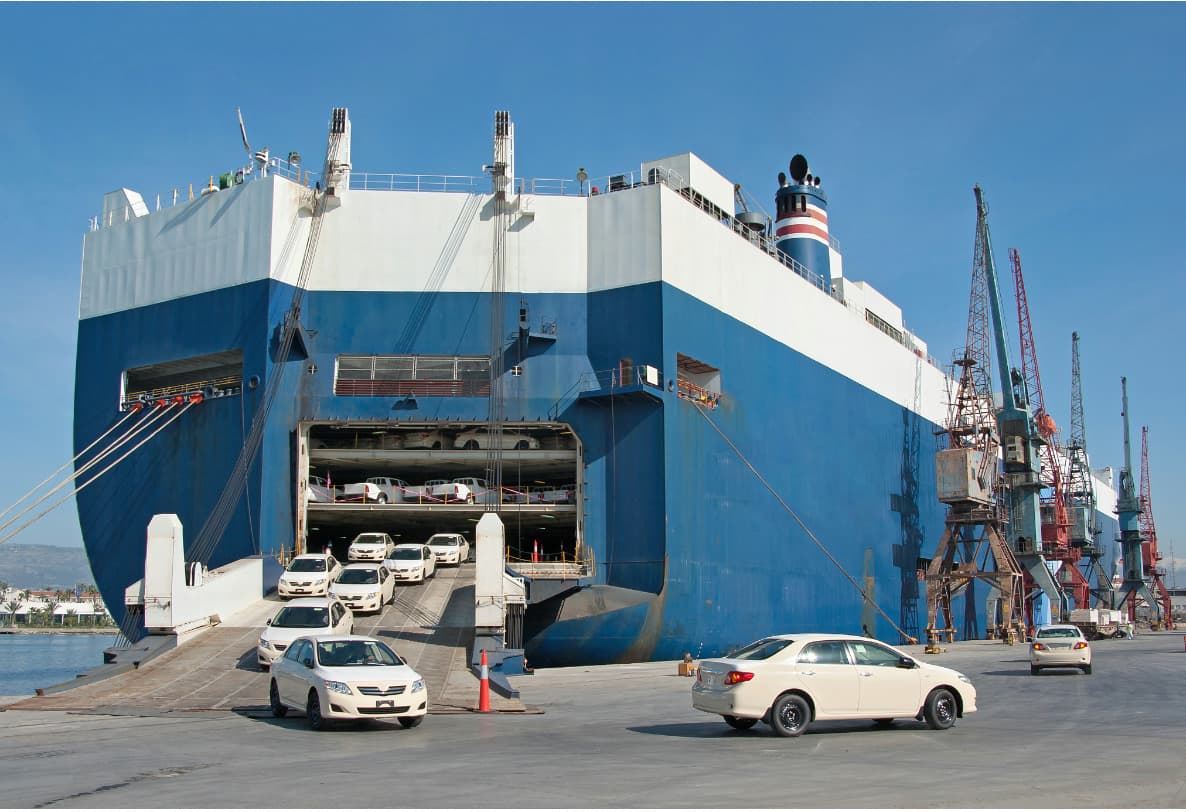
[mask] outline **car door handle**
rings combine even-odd
[[[864,677],[869,677],[873,676],[873,672],[863,672],[865,671],[859,672],[859,674]]]
[[[797,672],[801,675],[804,676],[808,676],[815,675],[815,671],[806,670],[804,671]]]

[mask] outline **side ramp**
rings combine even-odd
[[[58,710],[150,716],[173,712],[196,711],[267,712],[269,676],[256,665],[255,643],[266,622],[283,604],[273,596],[259,601],[217,627],[199,631],[173,649],[132,669],[99,681],[86,680],[55,686],[54,692],[22,700],[6,707],[15,710]],[[429,690],[430,712],[460,712],[478,709],[479,680],[468,668],[468,650],[473,638],[473,565],[442,569],[425,585],[397,586],[395,602],[378,615],[359,615],[354,631],[385,640],[425,678]],[[491,710],[509,712],[531,712],[520,702],[491,693]]]

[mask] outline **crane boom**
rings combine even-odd
[[[1161,615],[1166,630],[1174,630],[1171,598],[1164,582],[1165,569],[1157,563],[1163,558],[1158,547],[1156,531],[1152,513],[1148,452],[1148,427],[1142,427],[1140,498],[1141,510],[1139,523],[1144,540],[1142,548],[1142,557],[1146,575],[1151,579],[1154,592],[1161,607]]]

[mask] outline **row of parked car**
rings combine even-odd
[[[527,486],[493,489],[485,479],[475,477],[461,477],[453,479],[432,479],[416,487],[399,478],[383,476],[370,477],[363,482],[347,484],[339,490],[320,476],[310,475],[306,501],[315,503],[354,502],[385,504],[394,503],[542,504],[571,504],[575,502],[576,484],[549,485],[533,488]]]
[[[335,444],[333,437],[312,439],[311,443],[314,448],[348,447],[356,448],[410,449],[438,450],[442,449],[485,450],[494,447],[494,439],[486,428],[482,427],[459,432],[455,434],[436,429],[431,430],[394,432],[361,439],[347,436],[344,443]],[[504,429],[501,433],[501,449],[506,450],[537,450],[541,448],[540,440],[524,433]],[[576,447],[574,441],[570,447]]]

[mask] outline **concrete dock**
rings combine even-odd
[[[947,731],[933,731],[910,719],[883,730],[867,722],[820,723],[798,739],[778,739],[764,724],[741,733],[690,707],[691,680],[676,676],[675,662],[541,670],[514,680],[527,703],[543,714],[450,714],[433,716],[414,731],[376,720],[315,734],[298,714],[282,720],[251,710],[168,711],[130,705],[104,713],[14,709],[0,714],[0,799],[9,807],[519,807],[918,807],[1037,808],[1180,807],[1186,794],[1181,730],[1186,729],[1186,653],[1179,632],[1096,642],[1094,675],[1069,671],[1030,676],[1025,647],[985,641],[958,643],[933,656],[908,646],[912,655],[965,671],[978,688],[980,709]]]

